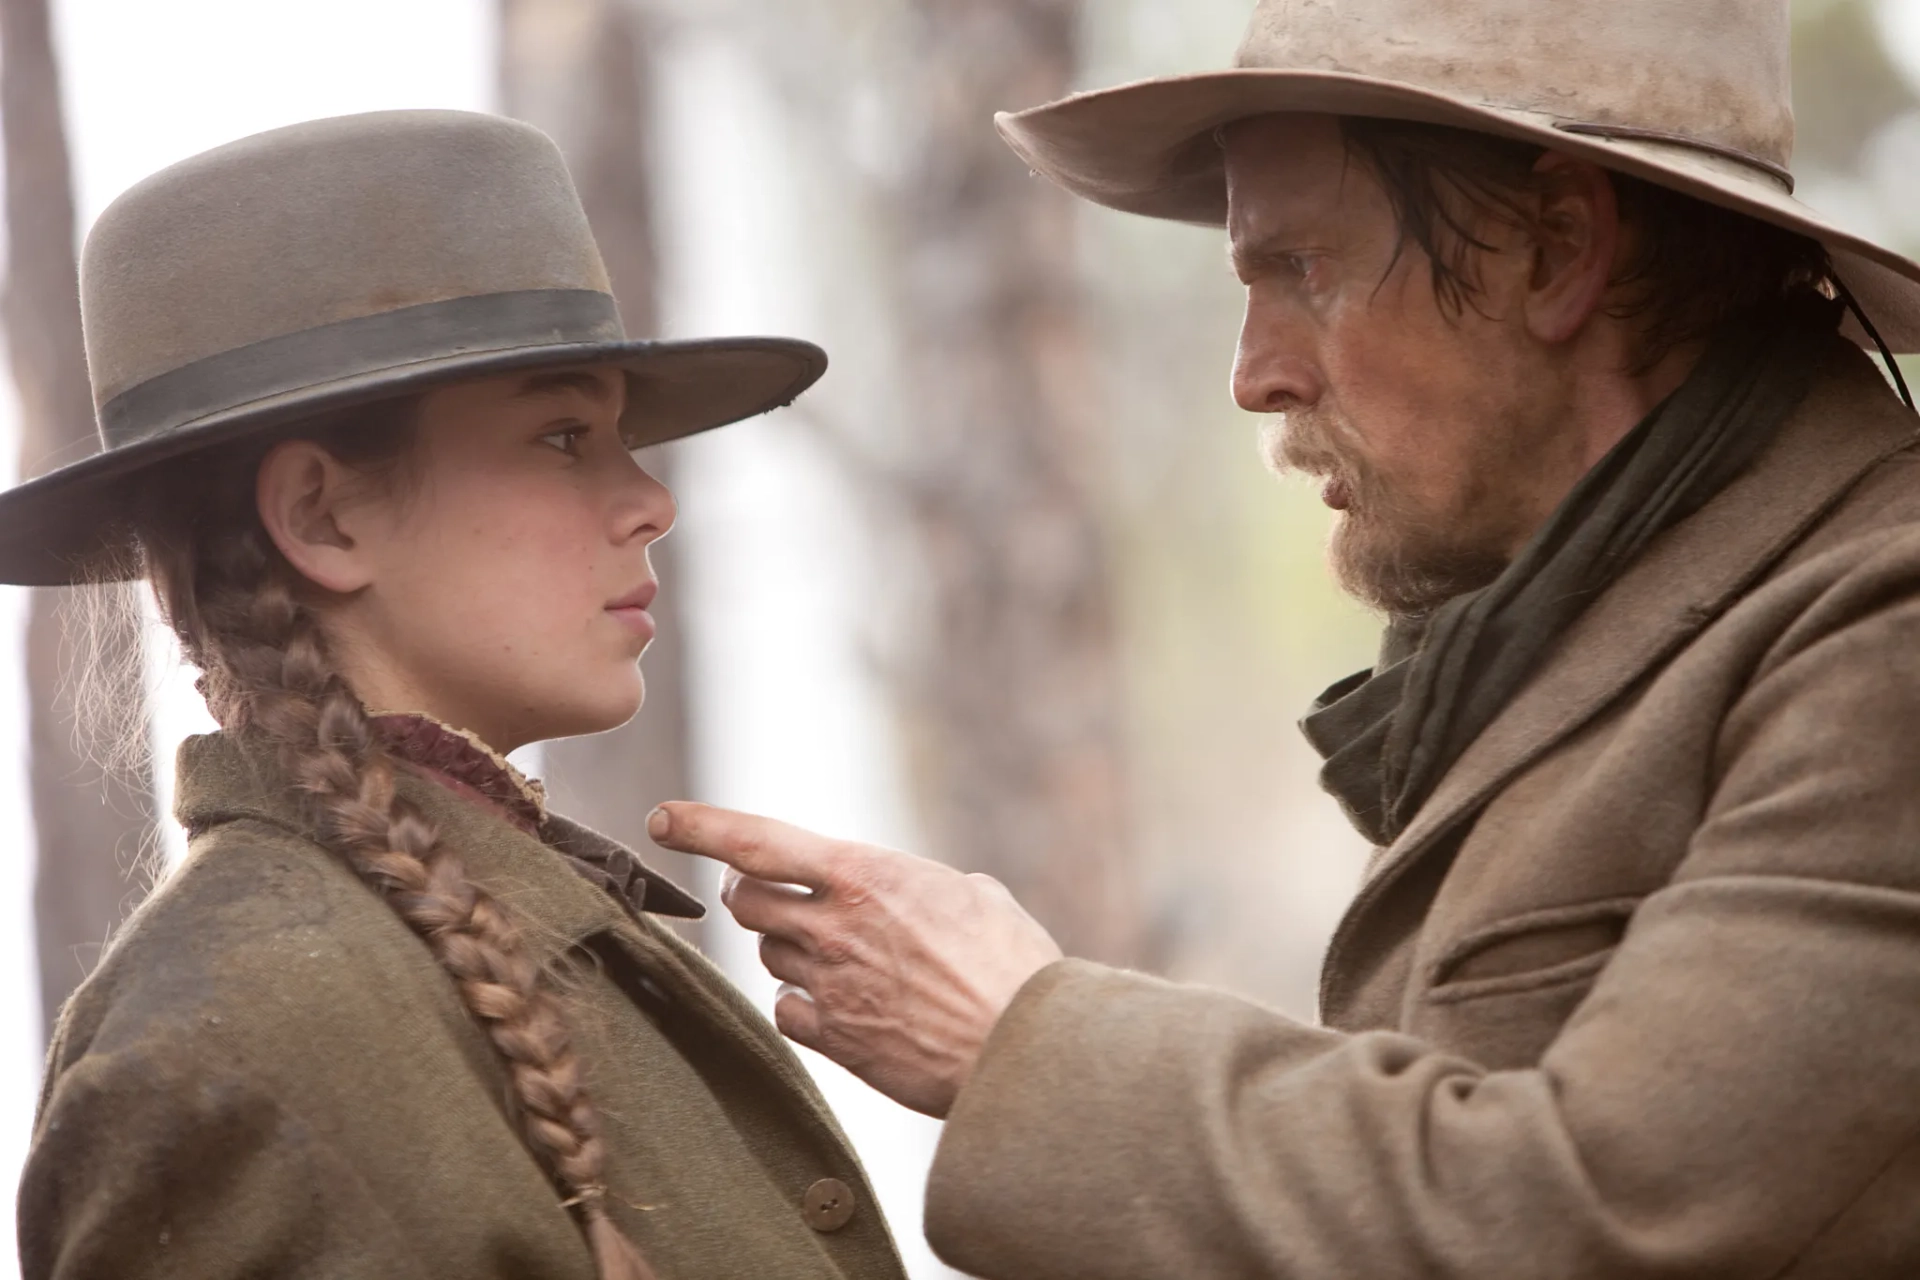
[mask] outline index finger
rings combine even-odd
[[[662,847],[718,860],[755,879],[798,885],[815,891],[826,888],[837,859],[838,843],[815,833],[765,817],[689,802],[670,802],[657,807],[648,817],[648,835]]]

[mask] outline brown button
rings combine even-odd
[[[818,1181],[808,1188],[803,1201],[803,1212],[807,1223],[817,1231],[825,1233],[838,1231],[851,1220],[856,1207],[854,1195],[849,1187],[839,1179],[827,1178]]]

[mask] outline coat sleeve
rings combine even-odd
[[[19,1192],[18,1225],[23,1280],[223,1280],[267,1276],[296,1280],[328,1278],[423,1277],[431,1276],[347,1161],[282,1101],[238,1071],[224,1070],[156,1035],[109,1051],[90,1050],[59,1072],[46,1089]]]
[[[1757,668],[1721,726],[1710,804],[1675,877],[1643,903],[1589,996],[1533,1069],[1492,1072],[1398,1033],[1344,1035],[1309,1027],[1232,996],[1068,961],[1040,973],[1009,1008],[952,1113],[931,1174],[926,1230],[938,1253],[966,1272],[1006,1280],[1252,1280],[1539,1280],[1785,1276],[1859,1204],[1905,1198],[1906,1215],[1831,1274],[1867,1279],[1915,1274],[1911,1218],[1920,1183],[1920,595],[1909,554],[1901,564],[1867,562],[1812,601]]]

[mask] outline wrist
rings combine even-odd
[[[1033,1000],[1044,997],[1043,989],[1053,983],[1049,976],[1066,964],[1065,955],[1056,953],[1052,958],[1043,960],[1027,972],[1025,977],[1007,989],[975,1037],[971,1051],[956,1066],[950,1077],[946,1105],[939,1114],[939,1118],[946,1118],[970,1082],[978,1077],[982,1063],[992,1055],[998,1032],[1012,1021],[1018,1009]]]

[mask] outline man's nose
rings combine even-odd
[[[1308,336],[1297,321],[1250,301],[1241,333],[1233,371],[1233,393],[1238,405],[1249,412],[1269,414],[1304,408],[1317,402],[1323,389],[1312,355]]]

